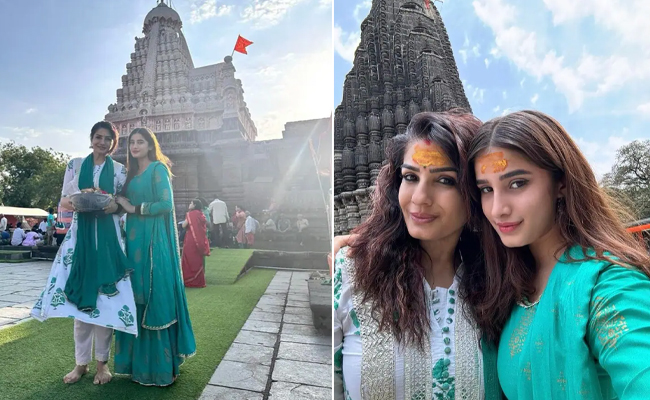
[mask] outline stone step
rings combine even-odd
[[[32,256],[31,250],[26,250],[0,250],[0,262],[5,261],[13,262],[26,260],[30,260]]]

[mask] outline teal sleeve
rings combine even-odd
[[[612,385],[620,400],[649,398],[650,390],[650,278],[637,270],[613,265],[602,271],[592,292],[590,307],[588,332],[587,337],[591,352],[611,378]]]
[[[141,206],[141,215],[160,215],[172,212],[173,204],[172,189],[168,169],[162,164],[154,166],[153,177],[153,184],[155,187],[155,193],[157,194],[157,198],[155,202],[147,203],[143,203]]]

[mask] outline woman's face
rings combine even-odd
[[[438,241],[454,234],[459,235],[467,221],[465,204],[458,187],[458,168],[452,164],[440,147],[426,140],[419,140],[412,143],[407,147],[401,170],[402,179],[399,189],[399,202],[409,234],[414,238],[424,241]]]
[[[95,154],[104,156],[108,155],[113,144],[114,140],[109,130],[101,128],[96,131],[92,137],[91,143],[93,151]]]
[[[550,171],[538,167],[517,151],[494,147],[480,153],[474,165],[478,188],[481,193],[482,210],[492,226],[498,233],[504,245],[508,247],[521,247],[532,244],[545,237],[554,228],[557,199],[563,196],[563,185],[554,181]]]
[[[142,134],[138,133],[134,133],[136,134],[131,135],[129,142],[129,149],[133,158],[140,159],[147,158],[150,147],[147,141]]]
[[[195,206],[193,202],[192,201],[189,205],[189,210],[194,210],[195,208]]]

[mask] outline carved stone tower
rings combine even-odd
[[[370,196],[380,169],[385,160],[384,148],[388,140],[397,134],[404,133],[410,119],[420,111],[443,111],[456,107],[462,107],[471,110],[460,79],[447,33],[440,15],[433,2],[427,9],[422,1],[410,0],[373,0],[369,16],[361,23],[361,42],[356,51],[352,70],[347,74],[344,85],[342,103],[335,109],[334,130],[334,189],[335,199],[334,226],[335,234],[347,233],[369,215]]]

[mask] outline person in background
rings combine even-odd
[[[210,210],[209,212],[208,204],[209,204],[205,198],[199,196],[198,200],[200,200],[202,204],[202,211],[206,219],[206,234],[208,239],[208,243],[210,243],[211,232],[213,229],[213,225],[211,219]]]
[[[214,245],[218,247],[225,247],[225,239],[227,232],[227,224],[229,217],[226,203],[217,198],[216,198],[209,204],[208,208],[210,215],[209,220],[213,223],[212,232],[212,240]]]
[[[37,232],[38,228],[34,227],[30,232],[26,233],[26,236],[22,243],[23,246],[27,246],[31,247],[41,245],[44,243],[42,239],[44,237]]]
[[[39,225],[38,226],[39,233],[44,234],[47,232],[47,218],[43,218]]]
[[[245,238],[244,243],[245,243],[244,248],[251,248],[254,244],[254,239],[257,228],[260,224],[250,215],[252,214],[248,211],[245,212],[246,217],[244,229],[244,234]]]
[[[53,236],[54,234],[55,224],[54,209],[50,207],[48,211],[47,222],[47,226],[45,240],[45,245],[52,245]]]
[[[4,214],[0,214],[0,232],[3,232],[7,230],[7,220]]]
[[[247,217],[246,214],[242,208],[236,205],[236,211],[232,218],[233,227],[236,234],[236,238],[235,238],[239,248],[244,248],[245,240],[245,222]]]
[[[296,223],[298,231],[298,237],[300,242],[300,246],[303,246],[303,243],[306,236],[306,229],[308,228],[309,224],[308,220],[301,214],[298,214],[298,219]]]
[[[26,236],[25,229],[29,230],[29,226],[26,223],[20,224],[17,223],[17,227],[14,229],[11,241],[11,245],[14,246],[21,246],[23,241],[24,240]]]
[[[182,226],[187,232],[183,246],[182,261],[183,278],[185,287],[202,288],[206,286],[205,277],[205,257],[210,255],[210,248],[208,238],[206,232],[206,218],[202,211],[203,205],[200,199],[193,199],[189,206],[185,221],[183,221]]]

